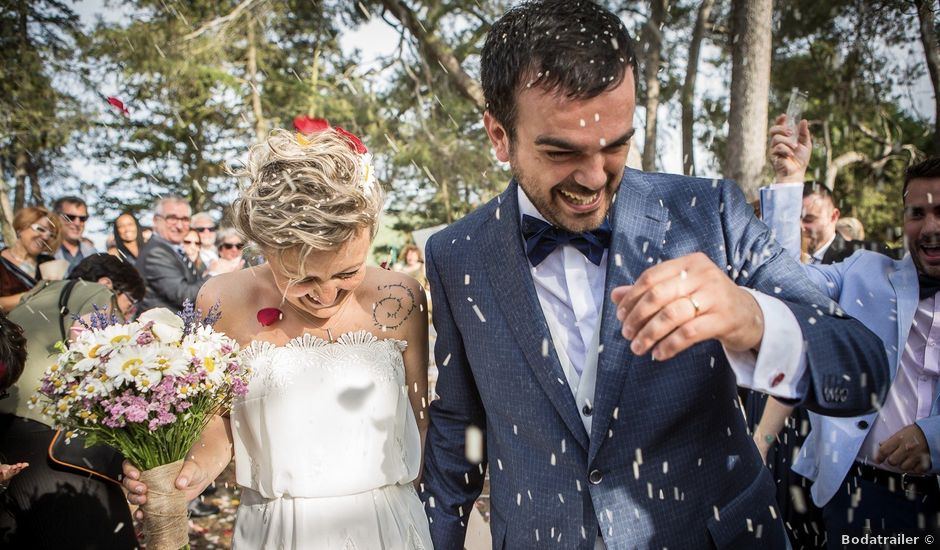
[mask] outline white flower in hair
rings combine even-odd
[[[376,182],[372,160],[372,154],[368,152],[360,155],[360,168],[362,189],[367,193],[372,191],[373,186]]]

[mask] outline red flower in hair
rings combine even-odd
[[[349,140],[352,145],[354,150],[359,154],[364,154],[368,152],[368,150],[359,138],[355,135],[347,131],[341,127],[335,127],[335,131]]]
[[[277,308],[263,308],[257,312],[257,321],[263,326],[269,326],[279,321],[283,318],[283,312]]]
[[[109,97],[105,98],[109,104],[117,109],[125,116],[129,116],[129,111],[126,107],[122,101],[114,97]]]
[[[303,135],[309,135],[324,131],[330,127],[329,123],[326,119],[320,118],[312,118],[306,115],[299,115],[294,118],[293,124],[295,129]]]

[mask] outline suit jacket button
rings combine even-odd
[[[861,420],[857,422],[857,426],[858,428],[863,430],[868,428],[869,427],[869,423],[865,420]]]
[[[589,480],[591,484],[597,485],[602,481],[603,477],[602,473],[596,469],[590,472],[589,476]]]
[[[583,406],[582,411],[583,415],[586,416],[590,416],[593,414],[593,410],[592,406],[588,403]]]

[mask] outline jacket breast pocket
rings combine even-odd
[[[720,549],[787,549],[787,536],[780,516],[780,512],[775,502],[775,489],[772,477],[768,470],[762,468],[760,473],[748,487],[733,499],[718,510],[707,522],[707,529],[714,547]]]

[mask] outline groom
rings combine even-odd
[[[881,341],[816,290],[778,246],[733,183],[624,170],[634,128],[635,66],[630,38],[616,16],[589,1],[549,0],[522,4],[507,12],[491,29],[480,57],[487,108],[483,121],[499,161],[509,162],[514,176],[504,194],[433,237],[427,245],[427,270],[433,297],[439,399],[431,404],[423,489],[436,549],[461,549],[467,520],[488,465],[491,478],[491,528],[494,548],[785,548],[787,539],[774,500],[774,485],[745,427],[735,386],[751,387],[832,416],[852,416],[869,410],[884,398],[887,368]],[[484,463],[468,463],[465,439],[469,425],[485,433]]]

